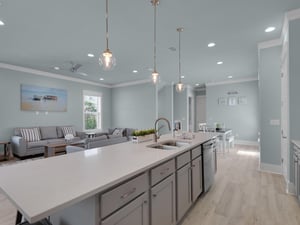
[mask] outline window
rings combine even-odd
[[[101,113],[101,100],[102,96],[101,93],[87,91],[83,91],[83,106],[84,126],[84,130],[97,130],[102,128]]]

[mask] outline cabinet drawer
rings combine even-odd
[[[192,154],[192,159],[194,159],[201,155],[201,145],[191,150]]]
[[[183,166],[189,162],[191,161],[190,156],[190,151],[188,151],[176,157],[177,161],[177,169],[181,168]]]
[[[130,180],[125,183],[120,185],[109,191],[105,193],[100,196],[101,214],[101,218],[103,218],[110,214],[112,212],[124,205],[148,189],[148,183],[147,174],[145,173],[143,174]]]
[[[175,169],[175,160],[173,159],[171,160],[166,162],[156,167],[151,170],[151,183],[152,187],[154,185],[171,174],[174,173]]]

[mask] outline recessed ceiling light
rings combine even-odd
[[[105,79],[103,78],[98,79],[101,81],[102,81]]]
[[[134,73],[138,73],[138,71],[136,70],[131,71]]]
[[[231,76],[226,77],[229,79],[232,79],[234,77],[230,75]]]
[[[214,47],[216,44],[212,42],[208,44],[208,47]]]
[[[96,56],[95,55],[91,53],[88,53],[87,56],[92,58]]]
[[[194,85],[198,86],[201,84],[198,83]]]
[[[224,62],[220,61],[216,63],[219,65],[222,65],[223,63]]]
[[[181,78],[182,79],[184,79],[186,77],[182,75]]]
[[[0,20],[0,26],[4,26],[6,24],[4,22]]]
[[[55,66],[54,69],[56,70],[60,70],[60,67]]]
[[[276,28],[274,27],[269,27],[265,29],[265,32],[268,32],[266,33],[274,31]]]

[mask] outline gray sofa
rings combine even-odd
[[[104,132],[96,133],[94,138],[88,138],[86,142],[87,142],[87,147],[90,148],[102,147],[104,146],[116,144],[125,142],[129,141],[130,137],[135,129],[129,128],[116,128],[112,129],[108,129],[108,132]],[[117,134],[116,134],[113,132],[117,129],[123,131]]]
[[[65,140],[63,132],[62,127],[73,127],[71,126],[40,126],[42,127],[37,127],[40,133],[40,140],[38,141],[26,141],[24,137],[23,138],[20,129],[20,127],[14,129],[14,133],[11,139],[12,150],[14,155],[19,158],[28,158],[26,157],[37,155],[44,154],[45,145],[53,143],[65,143]],[[85,133],[76,131],[76,136],[72,139],[73,143],[75,141],[79,141],[85,138]],[[23,127],[26,128],[35,128],[33,127]]]

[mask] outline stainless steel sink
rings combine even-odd
[[[153,148],[164,150],[176,150],[178,148],[190,145],[190,143],[188,142],[172,140],[166,140],[168,141],[163,141],[150,145],[149,145],[146,147]]]
[[[160,144],[166,146],[182,147],[190,145],[190,142],[181,141],[171,140],[166,140],[168,141],[163,141],[158,144]]]
[[[163,145],[159,144],[151,144],[153,145],[149,145],[146,147],[152,148],[164,150],[175,150],[178,148],[174,146]]]

